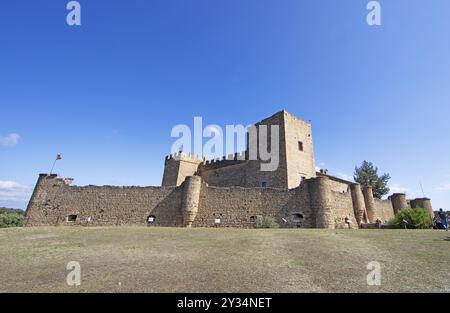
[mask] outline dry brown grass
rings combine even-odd
[[[363,230],[269,229],[264,230],[226,229],[199,229],[127,227],[98,227],[92,228],[20,228],[0,230],[0,292],[7,292],[403,292],[450,292],[450,233],[438,231],[386,230]],[[82,279],[81,287],[69,287],[66,283],[66,264],[70,261],[77,261],[81,263]],[[368,286],[366,282],[367,263],[371,261],[379,261],[382,266],[382,277],[381,286]]]

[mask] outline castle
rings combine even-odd
[[[380,200],[374,197],[370,186],[364,186],[329,175],[325,169],[316,173],[311,123],[303,121],[283,110],[257,123],[254,127],[279,125],[279,167],[274,171],[260,171],[260,165],[265,161],[248,158],[248,151],[214,160],[206,160],[189,153],[180,152],[166,157],[163,178],[161,187],[71,186],[72,179],[64,179],[54,174],[40,174],[26,211],[26,226],[57,225],[138,225],[186,227],[252,227],[258,218],[271,217],[283,227],[328,228],[361,228],[377,221],[387,222],[396,212],[409,207],[420,207],[433,214],[430,198],[407,200],[405,194],[394,194],[386,200]]]

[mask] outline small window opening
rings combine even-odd
[[[75,222],[77,218],[77,215],[73,214],[72,214],[68,216],[67,219],[68,222]]]
[[[267,183],[268,182],[264,181],[262,182],[261,183],[261,187],[263,188],[267,188]]]
[[[298,148],[300,151],[304,151],[304,149],[303,142],[299,141],[298,144]]]

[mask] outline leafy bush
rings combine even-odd
[[[275,221],[275,219],[268,217],[258,217],[255,221],[254,227],[257,228],[279,228],[279,224]]]
[[[412,208],[408,208],[402,210],[395,215],[394,218],[389,221],[389,224],[397,228],[405,228],[405,224],[407,229],[427,229],[432,227],[432,218],[424,209],[418,208],[410,209]]]
[[[24,215],[20,213],[0,213],[0,228],[15,227],[22,227],[24,224]]]

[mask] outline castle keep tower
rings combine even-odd
[[[285,154],[285,158],[287,173],[287,188],[294,188],[298,186],[301,180],[308,178],[316,177],[313,142],[312,135],[312,128],[311,123],[303,121],[285,111],[282,111],[283,115]]]
[[[279,125],[279,166],[273,175],[276,180],[271,183],[269,181],[269,186],[283,188],[294,188],[299,186],[301,181],[309,178],[316,177],[313,142],[312,137],[312,127],[310,123],[306,122],[283,110],[266,119],[254,125],[258,128],[261,125],[267,125],[269,130],[271,125]],[[268,131],[268,147],[270,147],[271,137],[271,133]],[[253,175],[257,175],[257,173],[250,173]]]
[[[162,186],[179,186],[188,176],[199,175],[208,185],[222,187],[234,186],[249,187],[267,187],[292,189],[298,187],[302,180],[316,177],[313,142],[312,137],[312,128],[310,123],[303,121],[283,110],[255,124],[257,134],[255,138],[248,136],[246,151],[241,153],[208,161],[190,154],[180,152],[166,157]],[[268,162],[263,159],[259,150],[257,154],[248,147],[260,149],[262,125],[267,126],[266,146],[271,158]],[[272,153],[272,139],[278,140],[278,146],[279,154]],[[272,170],[262,170],[263,165],[271,164],[276,163]],[[278,136],[273,138],[272,129],[274,125],[278,126]],[[278,162],[274,161],[277,156]]]

